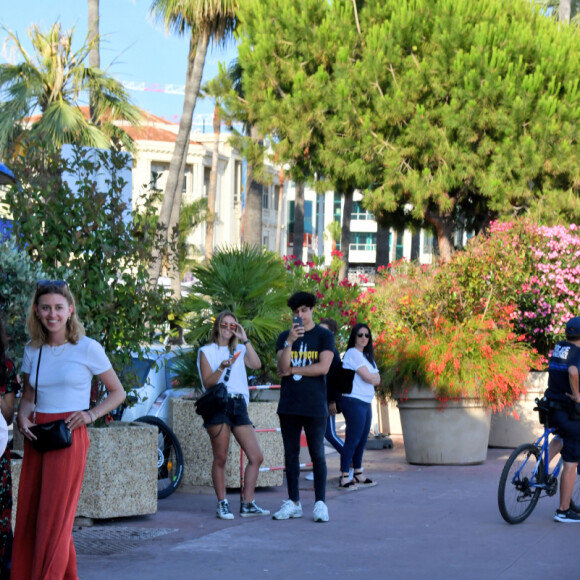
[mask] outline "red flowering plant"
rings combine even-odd
[[[317,296],[316,315],[317,319],[332,318],[337,322],[339,329],[337,338],[338,349],[345,345],[351,328],[357,322],[357,314],[355,309],[358,297],[361,291],[361,286],[346,279],[339,279],[339,271],[342,264],[342,254],[338,251],[333,251],[331,265],[325,265],[322,258],[315,258],[311,261],[304,263],[292,255],[284,257],[288,273],[290,277],[289,292],[291,294],[297,291],[304,291],[313,293]]]
[[[529,369],[538,368],[542,357],[513,332],[514,304],[507,305],[498,298],[504,293],[502,276],[488,276],[472,272],[473,261],[468,260],[461,251],[449,263],[438,266],[423,266],[401,262],[384,271],[382,278],[375,289],[360,298],[375,336],[375,355],[381,369],[381,390],[384,395],[404,396],[405,391],[414,385],[431,387],[440,401],[469,397],[479,397],[488,407],[499,410],[514,403],[524,391],[524,382]],[[489,264],[499,265],[492,260]]]

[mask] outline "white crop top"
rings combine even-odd
[[[89,409],[92,377],[113,368],[102,346],[94,340],[83,336],[76,345],[67,342],[62,346],[53,348],[43,344],[40,362],[36,412],[44,413],[62,413]],[[40,349],[27,344],[25,348],[21,372],[29,374],[30,383],[33,388],[37,388],[37,366]]]

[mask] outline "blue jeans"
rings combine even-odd
[[[327,419],[326,429],[325,436],[326,440],[333,446],[336,451],[340,454],[344,445],[344,441],[336,434],[335,419],[335,415],[329,415]]]
[[[341,473],[348,473],[351,463],[355,471],[360,471],[364,452],[370,429],[372,418],[372,409],[370,404],[353,397],[343,396],[341,403],[341,408],[346,424],[345,439],[344,446],[341,453]]]
[[[299,486],[300,464],[299,460],[300,450],[300,440],[302,429],[304,428],[308,448],[313,465],[315,501],[325,501],[327,470],[324,447],[324,437],[326,426],[327,417],[313,417],[285,414],[280,414],[279,418],[284,448],[286,475],[289,499],[295,502],[299,502]]]

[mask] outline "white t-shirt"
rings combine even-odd
[[[361,351],[353,347],[347,350],[343,358],[343,366],[344,368],[356,371],[362,367],[366,367],[371,374],[379,374],[378,368],[374,365],[365,357]],[[371,403],[375,392],[375,387],[371,384],[367,382],[356,372],[353,382],[353,388],[351,394],[344,394],[343,397],[348,396],[356,398],[364,402]]]
[[[241,353],[231,367],[231,372],[228,380],[226,383],[228,394],[243,394],[248,405],[249,401],[249,394],[247,374],[244,359],[246,351],[246,347],[242,344],[238,344],[235,352],[241,352]],[[197,362],[199,374],[201,380],[200,353],[203,352],[210,367],[214,373],[223,361],[230,358],[230,352],[228,346],[220,346],[216,343],[211,343],[199,349],[198,354]],[[224,382],[227,369],[223,371],[218,382]]]
[[[37,366],[40,349],[29,345],[25,347],[21,372],[29,374],[31,387],[38,388],[36,412],[45,413],[62,413],[88,409],[90,402],[91,384],[93,376],[108,371],[112,366],[102,346],[94,340],[83,336],[76,345],[69,343],[53,348],[43,344],[39,370],[39,380],[37,386]]]
[[[4,417],[0,412],[0,455],[4,454],[8,441],[8,426]]]

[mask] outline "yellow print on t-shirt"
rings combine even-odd
[[[311,350],[306,350],[306,345],[301,344],[298,351],[292,351],[291,356],[291,362],[293,367],[300,367],[309,366],[318,362],[319,358],[319,352]]]

